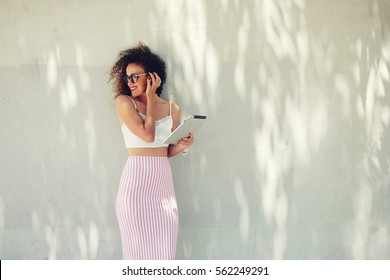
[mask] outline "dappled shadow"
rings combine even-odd
[[[183,105],[187,113],[201,112],[209,115],[209,123],[198,132],[197,144],[186,157],[175,161],[179,202],[181,209],[182,233],[180,257],[185,258],[217,258],[360,259],[388,257],[389,227],[386,217],[389,212],[384,195],[388,194],[389,158],[386,143],[389,115],[389,90],[387,42],[388,24],[381,22],[387,12],[383,2],[376,2],[367,6],[352,7],[348,4],[340,4],[339,13],[329,19],[323,18],[326,3],[308,3],[304,1],[265,1],[261,5],[246,1],[222,2],[215,5],[201,1],[182,4],[177,11],[170,14],[167,7],[156,10],[152,17],[159,18],[159,12],[169,15],[161,28],[173,32],[158,44],[166,48],[172,68],[177,101]],[[177,20],[184,23],[172,30],[173,22]]]
[[[4,171],[8,174],[2,183],[1,210],[1,259],[97,259],[120,258],[120,242],[114,209],[115,193],[121,171],[109,168],[127,157],[121,146],[120,132],[114,136],[106,130],[116,125],[110,92],[110,88],[107,84],[107,66],[99,66],[99,59],[93,59],[95,64],[85,61],[96,48],[91,48],[87,37],[82,38],[76,27],[84,18],[84,14],[74,18],[71,24],[67,22],[78,9],[74,9],[71,4],[42,6],[26,3],[22,6],[8,4],[10,10],[17,14],[16,23],[11,30],[18,30],[16,47],[21,55],[15,59],[16,65],[7,66],[2,76],[1,83],[5,88],[1,111],[9,121],[3,125],[7,132],[4,150]],[[20,57],[26,60],[34,54],[38,57],[28,65],[18,65]],[[72,30],[80,36],[66,35],[69,30]],[[45,46],[35,53],[37,45]],[[45,20],[35,22],[41,15]],[[30,24],[28,29],[23,27],[26,22]],[[43,43],[38,39],[46,35]],[[93,25],[91,25],[87,33],[91,33]],[[49,15],[45,14],[46,9],[50,11]]]
[[[207,114],[209,121],[196,132],[196,144],[185,154],[171,159],[180,214],[180,232],[177,257],[181,259],[377,259],[390,257],[389,194],[390,165],[389,136],[390,106],[389,93],[390,38],[389,5],[385,0],[333,3],[335,8],[326,1],[283,0],[273,1],[202,1],[130,1],[120,7],[82,3],[76,8],[69,4],[47,8],[52,12],[47,20],[53,26],[34,25],[29,32],[21,27],[17,36],[17,48],[31,64],[1,67],[0,83],[7,90],[0,98],[1,127],[7,132],[3,138],[1,169],[6,173],[0,198],[0,258],[5,259],[97,259],[120,258],[121,250],[114,204],[120,174],[126,155],[113,108],[107,73],[118,51],[141,40],[163,56],[168,66],[168,83],[163,97],[176,101],[181,106],[182,114]],[[45,12],[26,2],[20,16],[40,17]],[[46,48],[35,50],[40,44],[28,46],[36,32]],[[91,20],[85,23],[85,15],[75,16],[80,9],[89,11]],[[101,23],[100,18],[115,18],[112,24]],[[38,52],[38,62],[30,57]]]

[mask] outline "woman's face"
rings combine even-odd
[[[127,80],[127,84],[131,91],[133,97],[136,97],[141,95],[145,93],[146,91],[147,83],[147,79],[150,75],[141,75],[143,74],[147,74],[142,66],[132,63],[127,65],[126,70]]]

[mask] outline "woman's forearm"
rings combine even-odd
[[[186,147],[183,147],[179,145],[174,144],[170,144],[172,145],[169,145],[168,150],[168,157],[173,157],[175,156],[186,149]]]
[[[154,142],[155,138],[155,127],[154,108],[154,102],[149,102],[147,103],[146,114],[146,118],[144,124],[144,128],[147,136],[148,135],[149,136],[148,139],[149,141],[147,142]]]

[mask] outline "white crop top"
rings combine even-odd
[[[155,141],[151,143],[146,142],[129,130],[127,126],[123,123],[121,129],[124,137],[125,143],[126,148],[154,148],[167,147],[170,145],[162,142],[171,134],[171,130],[173,125],[173,121],[171,113],[171,102],[170,104],[170,111],[169,115],[155,122]],[[145,122],[146,116],[138,111],[137,106],[133,99],[130,98],[139,114]]]

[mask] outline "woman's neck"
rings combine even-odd
[[[147,104],[145,103],[147,103],[147,99],[146,94],[142,94],[142,95],[136,97],[135,99],[140,102],[143,103]]]

